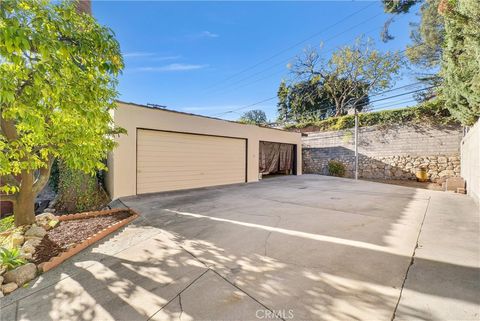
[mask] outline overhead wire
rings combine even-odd
[[[375,4],[374,2],[348,15],[336,22],[319,31],[296,43],[286,48],[282,49],[276,53],[269,57],[259,62],[236,73],[209,87],[210,88],[216,87],[219,84],[223,84],[227,81],[234,78],[267,62],[294,48],[310,40],[339,25],[348,19],[360,13]]]

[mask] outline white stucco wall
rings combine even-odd
[[[297,176],[302,173],[302,161],[301,134],[251,125],[242,124],[172,111],[152,108],[128,103],[118,102],[118,107],[114,114],[115,124],[126,129],[128,134],[116,138],[118,145],[108,158],[108,170],[106,181],[107,188],[112,198],[116,198],[125,196],[136,195],[136,134],[138,128],[221,136],[247,139],[247,182],[253,182],[258,181],[259,167],[259,141],[266,141],[293,144],[297,146],[297,159],[296,166]]]
[[[465,179],[467,186],[467,192],[476,202],[480,207],[480,119],[468,132],[462,140],[461,145],[461,176]]]

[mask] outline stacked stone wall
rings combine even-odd
[[[359,129],[359,177],[366,178],[397,179],[415,179],[415,172],[421,167],[427,170],[430,180],[434,181],[443,177],[460,176],[460,145],[463,134],[462,127],[436,127],[404,126],[398,125],[396,126],[373,126]],[[328,164],[331,159],[342,162],[346,168],[346,177],[354,177],[354,130],[343,130],[333,132],[319,132],[307,133],[303,139],[303,172],[328,175]]]

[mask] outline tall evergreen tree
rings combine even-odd
[[[466,125],[473,125],[480,116],[480,1],[476,0],[442,0],[439,7],[439,10],[445,18],[445,27],[446,31],[444,53],[443,57],[441,74],[444,79],[442,90],[442,96],[451,114]]]

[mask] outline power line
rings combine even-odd
[[[280,70],[270,74],[267,76],[259,78],[236,87],[232,87],[233,85],[241,83],[249,79],[265,72],[278,66],[282,64],[286,61],[291,59],[295,57],[291,57],[278,63],[251,75],[236,81],[235,83],[227,84],[224,88],[220,88],[213,91],[213,93],[220,94],[241,88],[247,87],[254,84],[266,79],[282,74],[286,71],[284,70]],[[372,29],[371,29],[362,35],[366,35],[374,31],[381,29],[377,27]],[[337,47],[333,47],[328,50],[323,52],[323,54],[334,51]]]
[[[379,108],[374,108],[363,113],[359,113],[359,116],[373,112],[377,112],[377,111],[397,106],[400,108],[411,108],[415,106],[399,106],[397,105],[403,103],[416,102],[416,99],[410,99],[405,101],[399,101],[394,103],[390,103],[389,101],[389,105],[383,106]],[[307,118],[310,115],[319,116],[318,113],[313,112],[311,113],[306,114]],[[281,123],[273,122],[268,124],[271,125],[277,125]],[[301,116],[305,116],[305,113],[304,115]]]
[[[257,63],[238,72],[224,79],[220,82],[206,89],[209,89],[215,87],[219,84],[223,84],[224,82],[236,77],[237,76],[255,68],[260,65],[265,63],[294,48],[314,38],[340,24],[346,20],[361,12],[375,4],[374,2],[366,6],[345,17],[333,24],[320,31],[315,33],[304,39],[288,47],[283,49],[271,56]]]
[[[431,86],[433,87],[429,87],[416,90],[397,95],[391,96],[376,100],[365,103],[364,104],[356,105],[355,108],[363,107],[367,106],[371,103],[390,99],[402,96],[421,91],[426,90],[433,88],[438,86]],[[330,105],[313,112],[304,114],[301,116],[317,115],[317,116],[324,112],[328,111],[329,109],[333,109],[336,107],[332,105]],[[371,111],[378,110],[376,109],[378,108],[373,108],[369,111]],[[389,106],[382,106],[382,107],[378,109],[386,108]],[[389,104],[393,102],[385,102]]]
[[[240,110],[255,106],[262,103],[272,100],[277,98],[277,96],[273,96],[273,97],[268,98],[258,102],[245,106],[235,109],[231,110],[221,113],[213,115],[211,116],[213,117],[217,117],[225,114],[232,113],[233,113]]]
[[[213,117],[217,117],[223,115],[236,111],[244,109],[253,106],[257,105],[263,102],[269,101],[276,98],[276,96],[274,96],[253,104],[247,106],[241,107],[237,109],[224,112],[213,115]],[[423,82],[415,82],[417,83],[410,84],[383,92],[372,95],[370,95],[370,97],[379,96],[377,95],[382,95],[385,93],[393,91],[398,89],[407,87],[422,83]],[[398,51],[399,54],[404,52],[408,49],[403,49],[405,50]],[[416,47],[422,45],[423,45],[423,43],[413,46]]]
[[[297,56],[290,56],[289,58],[283,59],[276,63],[268,67],[250,75],[242,78],[232,83],[228,84],[222,88],[220,88],[220,90],[224,90],[244,81],[250,79],[250,78],[263,73],[283,64],[295,58]],[[325,42],[330,41],[347,32],[352,30],[365,23],[369,22],[373,19],[383,14],[383,12],[380,13],[366,19],[359,23],[331,37],[324,41]],[[213,92],[219,91],[218,90],[218,89],[213,90]],[[223,82],[220,84],[222,85],[225,83]],[[378,27],[377,27],[373,29],[378,29]],[[367,32],[371,32],[373,30],[371,30]]]
[[[368,106],[370,104],[375,102],[387,100],[393,98],[399,97],[410,94],[438,87],[438,85],[434,85],[436,86],[432,86],[411,91],[404,93],[393,95],[394,96],[385,97],[362,104],[354,106],[355,108]],[[259,104],[272,100],[277,98],[277,95],[272,97],[268,98],[255,103],[244,106],[231,110],[217,114],[211,116],[216,117],[241,110],[258,105]],[[326,111],[335,107],[335,106],[331,105],[311,113],[316,113],[317,115],[322,111]],[[412,83],[414,84],[405,85],[401,87],[395,88],[397,89],[406,88],[409,86],[415,85],[417,83]],[[376,95],[381,95],[388,92],[395,90],[393,89],[382,92]]]
[[[278,96],[274,96],[269,98],[268,98],[258,102],[245,106],[232,110],[212,115],[214,117],[222,116],[223,115],[233,112],[251,107],[257,105],[261,103],[275,99]],[[383,94],[389,91],[384,91],[386,92],[379,93],[374,95],[374,96]],[[405,49],[398,52],[399,53],[405,52],[408,49]],[[414,46],[415,47],[416,47],[424,44],[422,43],[421,43]],[[425,89],[430,89],[435,87],[437,86],[433,86]],[[402,86],[404,87],[413,85],[415,84],[409,84],[411,85]]]
[[[283,73],[283,71],[273,73],[268,76],[260,78],[235,88],[228,89],[235,85],[244,82],[244,81],[268,71],[290,60],[295,58],[297,56],[293,56],[282,60],[268,67],[250,75],[240,79],[232,83],[226,85],[222,88],[214,89],[211,93],[222,93],[230,91],[236,89],[245,87],[262,80],[267,79],[278,74]],[[333,39],[353,29],[366,22],[368,22],[380,15],[384,14],[382,12],[363,21],[358,24],[347,29],[324,41],[324,43]],[[425,44],[421,43],[397,52],[399,54],[404,54],[407,50]],[[364,35],[368,34],[383,27],[376,27],[362,34]],[[330,52],[336,49],[335,47],[323,52],[323,54]],[[224,83],[219,84],[224,86]]]

